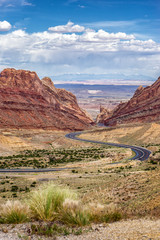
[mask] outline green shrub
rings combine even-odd
[[[16,198],[17,196],[16,192],[15,194],[14,192],[12,195],[13,198]]]
[[[157,164],[157,162],[152,159],[150,161],[151,164]]]
[[[48,225],[44,226],[38,225],[40,226],[32,224],[31,226],[32,234],[43,235],[48,237],[52,237],[50,236],[54,237],[52,236],[56,234],[55,233],[53,227],[49,225],[48,227]]]
[[[13,192],[16,192],[18,190],[18,186],[14,185],[11,187],[11,191]]]
[[[25,190],[25,192],[30,192],[30,190],[26,185]]]
[[[56,224],[50,223],[45,224],[41,223],[37,224],[32,224],[31,227],[31,233],[34,234],[40,235],[43,236],[43,235],[47,237],[52,237],[53,240],[55,239],[56,240],[56,235],[59,234],[67,235],[71,233],[69,229],[63,226],[60,226]]]

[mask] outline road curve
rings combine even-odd
[[[138,160],[143,161],[148,159],[151,152],[148,150],[144,148],[135,146],[128,145],[122,144],[111,143],[98,141],[90,140],[85,139],[77,137],[78,136],[84,132],[75,132],[67,134],[66,133],[65,137],[76,140],[81,141],[82,141],[99,144],[114,146],[119,147],[126,148],[130,148],[135,154],[136,155],[129,160]],[[42,172],[47,172],[62,171],[68,169],[73,169],[71,168],[48,168],[44,169],[0,169],[0,173],[25,173]]]
[[[78,137],[83,133],[85,132],[74,132],[72,133],[66,134],[65,137],[76,140],[88,142],[93,143],[107,145],[119,147],[126,148],[130,148],[135,154],[135,156],[129,159],[132,160],[138,160],[143,161],[148,159],[151,153],[152,152],[142,147],[134,146],[130,145],[120,144],[105,142],[90,140],[85,139],[81,138]]]

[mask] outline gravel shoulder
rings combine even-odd
[[[104,225],[105,224],[93,225],[92,224],[91,230],[78,236],[74,235],[64,236],[59,236],[55,238],[58,240],[94,240],[148,240],[160,240],[160,219],[155,220],[147,219],[135,219],[137,220],[132,220],[122,221]],[[44,239],[54,239],[54,237],[50,238],[46,238],[41,236],[31,236],[31,238],[27,232],[27,230],[30,224],[19,224],[14,227],[10,225],[1,225],[0,228],[0,239],[3,240],[14,240],[25,239],[29,240],[31,239],[35,240]]]

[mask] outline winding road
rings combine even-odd
[[[129,160],[138,160],[143,161],[148,159],[151,153],[152,152],[146,149],[141,147],[128,145],[122,144],[111,143],[98,141],[84,139],[79,137],[83,132],[75,132],[67,134],[64,136],[70,139],[92,143],[107,145],[119,147],[126,148],[130,148],[135,154],[136,155]],[[43,169],[44,168],[40,169],[0,169],[0,173],[25,173],[42,172],[47,172],[62,171],[68,169],[73,169],[71,168],[49,168]]]
[[[0,173],[34,173],[38,172],[36,173],[45,172],[53,172],[66,170],[70,169],[74,169],[72,168],[44,168],[38,169],[30,168],[30,169],[28,168],[24,169],[26,168],[21,169],[23,168],[17,168],[19,169],[14,168],[16,169],[0,169]]]
[[[90,140],[85,139],[81,138],[78,137],[83,133],[85,132],[72,132],[74,133],[70,133],[66,135],[66,137],[72,139],[82,141],[93,143],[107,145],[119,147],[126,148],[130,148],[135,154],[136,155],[129,160],[138,160],[143,161],[148,159],[151,153],[152,152],[142,147],[134,146],[130,145],[120,144],[105,142]]]

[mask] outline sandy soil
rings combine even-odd
[[[63,131],[43,130],[41,129],[39,130],[32,130],[18,129],[20,130],[12,129],[8,130],[2,129],[0,129],[0,156],[9,155],[11,155],[23,150],[42,149],[52,149],[52,147],[57,148],[67,148],[80,147],[91,146],[91,144],[87,143],[87,144],[82,142],[76,141],[74,141],[70,139],[65,138],[65,135],[68,133]]]
[[[134,220],[122,221],[108,224],[94,225],[91,226],[90,230],[86,229],[83,230],[84,234],[77,236],[78,235],[60,236],[56,237],[57,240],[94,240],[148,240],[159,240],[160,238],[160,220],[140,219],[136,220]],[[0,239],[3,240],[10,240],[27,239],[27,240],[31,239],[35,240],[50,239],[54,240],[55,238],[54,237],[50,237],[46,238],[41,236],[29,236],[28,232],[26,231],[30,228],[30,224],[18,224],[20,225],[12,226],[8,227],[7,225],[0,226]]]
[[[159,240],[160,238],[160,220],[155,220],[155,221],[144,219],[140,219],[138,220],[131,220],[113,223],[106,226],[102,225],[96,226],[93,227],[94,231],[93,232],[87,233],[77,237],[78,236],[63,237],[59,237],[58,240],[65,240],[63,239],[74,240],[78,239],[81,240],[94,240],[92,239],[99,240]]]

